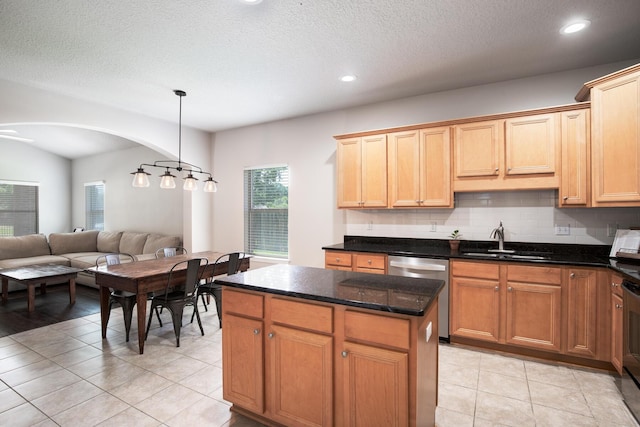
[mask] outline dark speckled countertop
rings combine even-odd
[[[424,316],[444,286],[443,280],[420,279],[404,277],[352,272],[280,264],[215,279],[216,283],[237,288],[324,302],[416,316]]]
[[[526,259],[488,258],[466,254],[472,253],[485,252],[491,249],[497,249],[498,241],[473,241],[461,240],[459,251],[452,253],[447,240],[350,236],[344,236],[344,242],[323,247],[324,250],[359,252],[382,253],[389,255],[445,259],[468,259],[488,261],[504,261],[582,266],[603,267],[610,268],[622,274],[627,278],[640,283],[640,261],[609,258],[611,247],[607,245],[591,245],[511,242],[507,241],[503,244],[506,249],[516,250],[519,254],[538,256],[542,259]]]

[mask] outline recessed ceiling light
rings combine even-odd
[[[586,28],[590,25],[590,21],[588,20],[579,20],[570,23],[564,26],[560,31],[561,34],[570,34],[581,31],[582,30]]]
[[[262,0],[240,0],[241,2],[252,5],[258,4],[262,2]]]
[[[345,75],[340,78],[340,80],[343,82],[352,82],[356,80],[356,76],[354,75]]]

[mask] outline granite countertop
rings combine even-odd
[[[344,236],[344,242],[322,247],[326,250],[357,252],[382,253],[393,256],[405,256],[444,259],[467,259],[487,261],[491,262],[502,261],[568,265],[600,267],[610,268],[622,274],[627,278],[640,283],[640,263],[636,260],[622,260],[609,257],[611,247],[607,245],[590,245],[539,243],[505,242],[505,249],[513,249],[519,254],[524,254],[539,257],[539,259],[517,259],[502,257],[491,258],[471,254],[486,252],[491,249],[497,249],[498,241],[470,241],[462,240],[458,252],[452,252],[449,246],[448,240],[349,236]]]
[[[423,316],[436,300],[444,285],[444,281],[343,271],[279,264],[221,278],[216,278],[215,282],[232,287],[298,298],[415,316]]]

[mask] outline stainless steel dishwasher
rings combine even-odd
[[[445,286],[439,296],[439,304],[438,329],[439,337],[448,341],[449,337],[449,285],[448,281],[449,275],[449,260],[399,256],[388,256],[388,274],[399,276],[443,280],[445,282]]]

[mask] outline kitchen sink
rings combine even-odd
[[[501,259],[510,259],[533,260],[545,260],[550,258],[548,256],[540,255],[525,254],[511,253],[501,253],[479,252],[465,252],[461,254],[466,256],[486,258]]]

